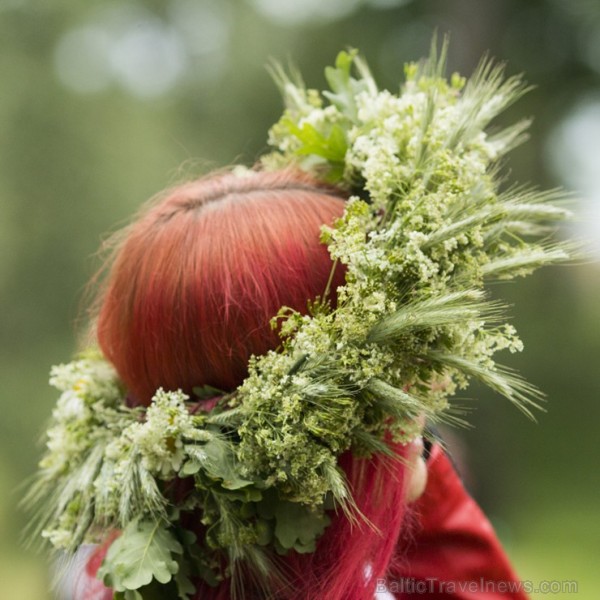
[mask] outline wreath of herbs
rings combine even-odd
[[[164,595],[186,599],[194,593],[194,577],[215,584],[247,567],[266,582],[276,574],[273,557],[290,551],[310,553],[331,520],[327,512],[335,507],[360,520],[337,458],[348,450],[360,456],[392,452],[388,442],[405,443],[418,435],[417,415],[461,422],[460,411],[447,400],[476,378],[529,414],[542,398],[536,389],[493,359],[497,350],[519,351],[523,347],[512,326],[503,322],[503,306],[486,298],[485,282],[527,275],[542,265],[566,261],[572,252],[566,244],[552,241],[556,223],[569,216],[562,193],[515,186],[503,190],[499,163],[508,151],[524,140],[528,121],[492,131],[491,121],[527,90],[520,77],[504,77],[502,68],[484,60],[469,81],[456,74],[444,77],[446,44],[438,54],[434,46],[428,60],[405,66],[405,80],[397,95],[378,88],[365,62],[353,51],[339,53],[336,64],[325,71],[330,89],[320,94],[277,66],[272,71],[285,99],[285,112],[268,134],[273,151],[262,159],[263,170],[294,166],[347,190],[350,196],[343,217],[321,231],[335,264],[346,265],[346,285],[337,289],[337,306],[333,310],[325,295],[310,302],[307,316],[283,307],[271,324],[281,332],[281,348],[250,359],[249,376],[233,394],[223,395],[211,412],[192,411],[199,399],[220,394],[212,388],[197,389],[193,401],[181,392],[158,389],[148,409],[126,407],[124,388],[113,369],[98,352],[89,352],[73,362],[52,368],[50,383],[61,392],[47,436],[47,450],[27,500],[41,507],[32,532],[49,540],[53,547],[73,552],[84,542],[100,541],[109,529],[122,531],[110,546],[99,575],[118,599],[137,600]],[[200,516],[202,536],[197,536],[182,525],[192,513]],[[188,481],[187,492],[175,491],[180,480]]]

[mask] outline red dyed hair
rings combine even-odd
[[[308,301],[324,293],[333,265],[326,246],[318,242],[321,224],[329,224],[343,213],[344,199],[342,193],[296,171],[254,172],[240,177],[228,172],[210,176],[173,189],[144,212],[130,228],[117,251],[101,298],[96,331],[101,348],[129,389],[134,402],[148,404],[157,387],[188,391],[205,383],[229,392],[239,385],[247,374],[248,357],[262,354],[278,345],[279,339],[268,323],[283,304],[305,313]],[[374,580],[384,575],[394,553],[404,511],[402,466],[399,462],[379,457],[361,461],[348,454],[341,459],[358,505],[371,524],[352,524],[342,515],[337,515],[311,555],[290,554],[280,560],[290,579],[290,588],[275,591],[276,598],[293,600],[370,600],[374,594]],[[215,590],[199,582],[197,599],[223,599],[231,597],[228,581]],[[342,268],[336,269],[331,286],[332,293],[345,282]],[[260,598],[251,591],[250,580],[244,598]]]
[[[308,300],[324,292],[332,265],[326,246],[319,243],[320,226],[342,215],[343,199],[331,189],[320,187],[308,177],[287,172],[271,172],[237,176],[231,173],[221,174],[189,183],[172,190],[133,224],[116,256],[98,317],[97,334],[101,348],[138,401],[147,405],[157,388],[190,390],[193,386],[208,384],[223,390],[234,390],[247,374],[247,363],[251,354],[261,355],[278,344],[278,335],[269,327],[269,321],[283,304],[305,313]],[[337,269],[332,288],[344,283],[342,269]]]

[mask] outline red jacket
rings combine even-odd
[[[513,570],[505,553],[500,544],[490,523],[474,500],[469,496],[448,457],[439,445],[435,443],[428,461],[428,479],[425,493],[410,507],[414,521],[408,528],[410,539],[403,544],[405,548],[389,571],[388,589],[396,598],[418,600],[441,598],[467,600],[525,600],[529,597],[522,590],[523,585]],[[386,582],[381,582],[381,590]]]

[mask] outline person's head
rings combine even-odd
[[[241,176],[231,172],[218,173],[172,189],[151,204],[126,231],[115,253],[98,306],[97,331],[99,345],[125,382],[133,402],[147,404],[158,387],[189,392],[196,386],[209,385],[229,392],[243,382],[251,354],[261,355],[279,344],[278,334],[270,328],[270,320],[283,305],[305,313],[308,301],[324,294],[334,265],[325,245],[320,242],[320,228],[343,215],[345,194],[294,170],[275,172],[250,172]],[[358,505],[371,524],[352,525],[342,514],[336,516],[311,555],[292,554],[282,559],[294,582],[294,588],[279,592],[276,598],[364,600],[366,575],[383,576],[394,552],[404,511],[403,469],[399,462],[377,457],[369,461],[357,460],[350,453],[341,458]],[[334,305],[336,288],[344,283],[344,268],[337,267],[329,287]],[[201,587],[202,598],[229,598],[226,582],[217,591]],[[382,486],[381,471],[385,470],[385,482]]]
[[[305,313],[308,302],[324,292],[333,265],[326,247],[319,242],[321,224],[329,224],[343,213],[344,201],[341,193],[296,171],[275,172],[219,173],[180,186],[169,191],[142,213],[129,229],[117,250],[98,313],[97,334],[102,351],[111,360],[136,401],[146,405],[157,388],[180,389],[189,394],[194,386],[207,385],[229,391],[238,386],[247,374],[248,359],[253,354],[260,355],[277,346],[279,338],[268,322],[284,304]],[[343,269],[337,268],[331,287],[335,301],[335,288],[344,282]]]

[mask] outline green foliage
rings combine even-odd
[[[330,522],[329,517],[325,514],[298,503],[281,502],[274,493],[266,496],[257,507],[258,514],[265,519],[275,519],[274,535],[277,543],[276,549],[283,554],[292,549],[300,553],[309,553],[315,551],[315,543]]]
[[[118,592],[137,590],[149,584],[154,580],[162,584],[168,583],[179,570],[179,564],[173,557],[174,553],[180,555],[184,552],[182,546],[169,531],[166,527],[157,522],[141,521],[132,521],[124,530],[117,540],[111,544],[98,574],[105,584]],[[184,589],[190,589],[187,580],[183,580]],[[133,594],[136,600],[142,596]]]
[[[359,56],[356,49],[349,52],[343,51],[338,54],[334,67],[326,67],[325,76],[330,87],[331,91],[327,90],[322,93],[338,110],[340,114],[344,116],[350,121],[355,121],[358,115],[357,96],[363,92],[377,92],[377,87],[366,64]],[[355,65],[358,69],[361,77],[357,79],[352,76],[352,69]]]
[[[220,481],[220,486],[228,490],[237,490],[252,485],[253,481],[242,478],[239,474],[235,452],[231,444],[220,438],[216,437],[201,445],[189,445],[184,448],[189,458],[180,471],[181,476],[195,475],[202,469],[209,478]]]

